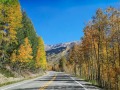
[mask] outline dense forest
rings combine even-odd
[[[0,71],[6,70],[9,71],[13,71],[18,73],[21,74],[21,72],[29,71],[35,73],[40,71],[41,70],[45,70],[47,65],[46,58],[46,56],[44,48],[44,42],[42,39],[42,37],[39,37],[36,33],[34,26],[32,23],[32,22],[28,16],[27,16],[26,12],[22,10],[20,4],[18,0],[0,0]],[[4,73],[2,72],[0,72],[0,73]]]
[[[76,44],[70,51],[68,57],[67,55],[66,61],[63,57],[60,61],[60,66],[62,71],[66,71],[66,72],[74,74],[80,77],[92,82],[92,83],[100,86],[105,88],[109,90],[120,90],[120,11],[114,8],[110,7],[105,10],[98,9],[96,12],[96,15],[92,17],[92,20],[88,22],[84,29],[84,35],[81,39],[81,40],[80,44]]]

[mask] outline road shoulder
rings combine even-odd
[[[31,79],[30,79],[19,81],[16,83],[14,83],[0,87],[0,90],[8,90],[10,88],[14,87],[25,84],[25,83],[29,83],[30,82],[44,77],[50,73],[48,72],[47,72],[42,76],[38,76]]]

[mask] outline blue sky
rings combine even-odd
[[[86,23],[90,20],[93,15],[95,15],[95,11],[99,8],[105,9],[106,8],[109,6],[112,6],[118,8],[120,4],[120,0],[20,0],[20,3],[22,7],[27,13],[29,17],[32,21],[35,27],[36,31],[38,35],[43,37],[45,44],[54,44],[67,42],[76,41],[80,40],[80,39],[83,35],[83,29]]]

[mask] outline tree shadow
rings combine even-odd
[[[49,86],[44,90],[84,90],[84,88],[80,86],[75,86],[61,85],[62,86],[56,85],[58,86]],[[42,87],[35,87],[33,88],[24,88],[12,89],[13,90],[39,90],[44,88]]]

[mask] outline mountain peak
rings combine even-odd
[[[57,49],[63,47],[71,47],[75,44],[81,43],[79,42],[81,41],[72,41],[74,42],[61,43],[53,45],[45,45],[45,50],[48,51],[52,50],[53,49]]]
[[[53,64],[58,63],[61,58],[62,57],[67,55],[69,51],[75,44],[79,44],[81,42],[79,41],[75,41],[73,42],[61,43],[54,45],[45,45],[46,52],[47,58],[47,60],[49,64]]]

